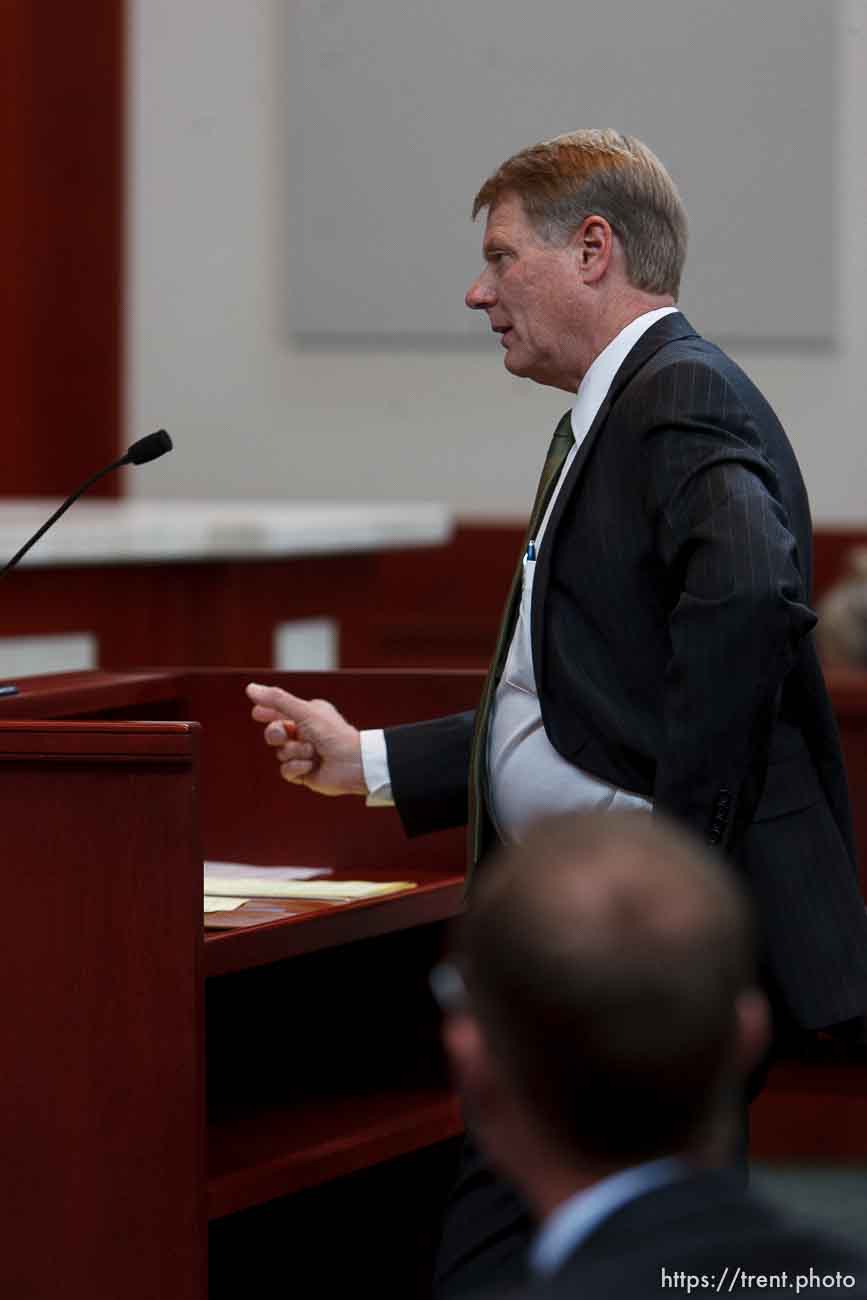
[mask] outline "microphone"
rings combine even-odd
[[[125,455],[115,464],[119,466],[128,463],[136,465],[144,464],[161,456],[172,449],[173,445],[172,441],[166,430],[162,429],[154,432],[139,439],[131,445]]]
[[[139,439],[130,446],[124,455],[96,473],[80,486],[0,570],[0,578],[16,566],[26,553],[78,498],[103,476],[127,464],[139,465],[154,460],[172,449],[173,443],[168,433],[164,430],[159,430]]]

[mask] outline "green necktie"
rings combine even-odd
[[[522,588],[523,560],[528,540],[534,539],[545,512],[567,456],[574,445],[570,410],[562,417],[554,433],[543,467],[521,555],[518,562],[502,617],[495,649],[483,688],[475,719],[475,725],[470,755],[468,794],[468,838],[467,889],[482,852],[485,826],[484,794],[487,776],[487,738],[493,699],[502,674],[518,615]]]

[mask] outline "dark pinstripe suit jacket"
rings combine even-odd
[[[847,1019],[867,1010],[867,921],[857,885],[849,805],[837,731],[811,636],[811,525],[806,492],[791,445],[770,406],[743,372],[676,312],[653,324],[626,358],[562,486],[537,556],[532,619],[533,656],[545,731],[557,751],[583,769],[646,797],[727,853],[746,872],[758,905],[768,983],[797,1021],[810,1028]],[[466,777],[472,717],[463,715],[386,732],[394,794],[405,828],[412,834],[460,823],[466,816]]]

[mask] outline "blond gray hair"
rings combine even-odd
[[[508,159],[483,183],[473,203],[473,218],[509,193],[520,197],[528,219],[541,238],[552,244],[564,244],[590,214],[604,217],[622,244],[629,282],[641,291],[678,297],[687,244],[687,217],[674,181],[656,155],[639,140],[611,129],[584,129],[525,148]]]

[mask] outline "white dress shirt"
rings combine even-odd
[[[530,1248],[529,1267],[536,1276],[549,1276],[557,1272],[568,1257],[602,1222],[617,1210],[646,1192],[675,1181],[688,1173],[686,1165],[676,1158],[668,1157],[648,1162],[619,1172],[575,1194],[562,1204],[545,1220]]]
[[[650,804],[639,796],[612,786],[570,764],[551,745],[544,730],[535,683],[530,634],[534,561],[525,558],[521,606],[502,675],[493,703],[488,742],[488,765],[491,814],[501,840],[517,843],[529,823],[545,814],[604,808],[650,808]],[[595,359],[580,383],[571,415],[575,446],[570,450],[534,541],[537,550],[559,491],[580,446],[594,420],[623,361],[647,329],[677,308],[667,307],[642,314],[627,325]],[[384,732],[364,730],[361,734],[362,761],[370,806],[391,804],[392,796]]]

